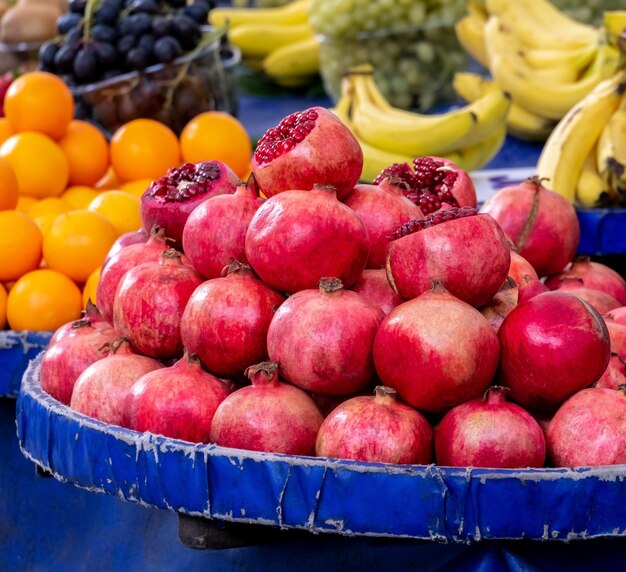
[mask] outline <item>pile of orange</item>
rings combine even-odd
[[[121,127],[108,142],[102,133],[90,123],[73,119],[74,101],[70,91],[59,77],[43,72],[34,72],[22,75],[12,83],[5,97],[5,117],[0,119],[0,329],[7,327],[16,330],[53,330],[64,323],[78,318],[89,297],[94,298],[101,265],[113,242],[122,234],[140,228],[140,197],[152,181],[183,162],[218,160],[225,162],[242,178],[248,175],[252,149],[247,133],[236,119],[225,113],[209,112],[199,115],[186,126],[179,139],[167,126],[149,119],[137,119]]]

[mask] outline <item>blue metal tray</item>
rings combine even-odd
[[[626,466],[571,469],[540,469],[508,470],[386,465],[250,452],[181,441],[110,426],[74,412],[47,395],[40,387],[38,373],[40,358],[35,359],[26,371],[17,403],[17,434],[22,453],[61,480],[94,491],[155,507],[220,520],[302,529],[315,533],[425,539],[454,542],[466,542],[487,539],[528,539],[561,540],[626,535]]]
[[[52,332],[44,331],[22,331],[0,330],[0,397],[16,397],[19,391],[21,380],[30,360],[34,359],[42,350],[46,348],[52,336]]]

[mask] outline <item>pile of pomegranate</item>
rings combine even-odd
[[[252,165],[254,174],[246,184],[239,182],[228,167],[216,161],[185,165],[154,182],[142,197],[143,230],[121,237],[105,262],[97,292],[98,307],[90,306],[82,319],[58,329],[43,358],[39,375],[45,392],[77,411],[107,423],[190,441],[249,450],[388,463],[511,468],[626,463],[626,282],[607,266],[574,257],[579,240],[579,228],[574,208],[535,179],[500,191],[478,211],[472,179],[451,162],[435,157],[417,157],[411,165],[392,165],[372,184],[358,184],[363,158],[358,142],[334,115],[321,107],[288,116],[260,140]]]

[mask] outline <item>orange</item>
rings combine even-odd
[[[36,131],[55,139],[61,138],[66,132],[74,114],[74,102],[72,94],[67,86],[58,76],[45,72],[30,72],[22,75],[12,82],[6,94],[4,104],[5,115],[16,133],[30,131]]]
[[[13,209],[17,207],[19,196],[19,187],[17,178],[10,164],[6,160],[0,159],[0,210]]]
[[[42,249],[42,234],[35,222],[25,214],[16,210],[0,211],[0,282],[15,280],[24,274],[34,269],[39,265]]]
[[[121,186],[121,182],[117,174],[114,170],[112,166],[109,166],[103,177],[98,181],[94,185],[94,189],[99,190],[117,189]]]
[[[101,214],[87,210],[76,210],[64,214],[57,217],[44,237],[43,244],[43,255],[48,267],[63,273],[76,282],[83,283],[95,269],[101,266],[110,248],[117,237],[114,226]]]
[[[69,210],[68,205],[61,198],[55,197],[49,197],[38,201],[29,208],[27,213],[39,227],[44,237],[54,221],[59,215],[63,214]]]
[[[10,137],[15,134],[15,132],[12,127],[9,121],[6,117],[0,118],[0,145]]]
[[[90,299],[93,304],[97,304],[96,292],[99,280],[100,279],[101,267],[99,267],[91,273],[86,282],[84,286],[82,296],[83,308],[86,308],[87,304]]]
[[[151,179],[140,179],[138,180],[124,183],[120,185],[120,189],[126,192],[128,192],[140,198],[151,184],[152,184],[153,180]]]
[[[239,177],[243,177],[249,170],[252,153],[251,141],[244,127],[237,119],[226,113],[215,111],[210,111],[198,115],[185,126],[180,137],[181,150],[184,161],[193,163],[210,160],[217,160],[226,163]]]
[[[142,224],[140,214],[140,199],[134,195],[120,190],[111,190],[100,193],[89,205],[88,210],[98,212],[108,219],[114,226],[118,236],[127,232],[135,231],[141,228]]]
[[[91,186],[98,182],[106,173],[109,163],[109,155],[108,144],[103,134],[94,126],[86,122],[74,119],[70,124],[66,133],[58,142],[68,161],[69,167],[69,185],[84,185]]]
[[[25,195],[19,195],[18,201],[16,207],[16,209],[24,213],[28,213],[27,212],[31,205],[32,205],[39,201],[36,198]]]
[[[12,136],[0,146],[0,157],[6,159],[13,169],[17,177],[20,193],[39,198],[58,196],[64,191],[67,185],[69,174],[68,162],[60,148],[52,139],[39,133],[31,132],[24,132]]]
[[[61,199],[68,205],[69,209],[86,209],[91,201],[98,195],[98,191],[88,186],[76,185],[67,188],[65,192],[61,195]]]
[[[67,277],[57,271],[46,269],[41,269],[30,272],[21,277],[15,284],[9,293],[7,304],[7,318],[10,327],[15,330],[54,330],[66,323],[80,318],[82,306],[82,296],[79,287]]]
[[[180,150],[178,140],[175,133],[165,125],[150,119],[136,119],[120,127],[114,134],[110,143],[111,163],[115,171],[123,182],[132,181],[143,178],[156,179],[166,174],[167,170],[180,164]]]
[[[0,283],[0,330],[5,329],[7,323],[6,319],[7,299],[7,292],[5,288]]]

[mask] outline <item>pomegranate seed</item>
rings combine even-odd
[[[310,109],[307,113],[301,112],[292,114],[284,118],[276,128],[268,129],[258,143],[255,153],[255,160],[261,164],[270,162],[276,158],[290,151],[298,143],[304,140],[312,130],[318,117],[317,111]]]
[[[387,235],[388,240],[395,240],[433,226],[453,220],[478,215],[477,209],[470,207],[454,207],[449,209],[430,214],[423,219],[417,219],[407,222],[395,231]]]
[[[151,184],[148,191],[148,196],[153,197],[161,197],[164,202],[179,202],[187,200],[199,194],[209,192],[215,181],[219,180],[221,173],[219,163],[208,161],[196,164],[187,163],[177,168],[170,169],[167,174]]]

